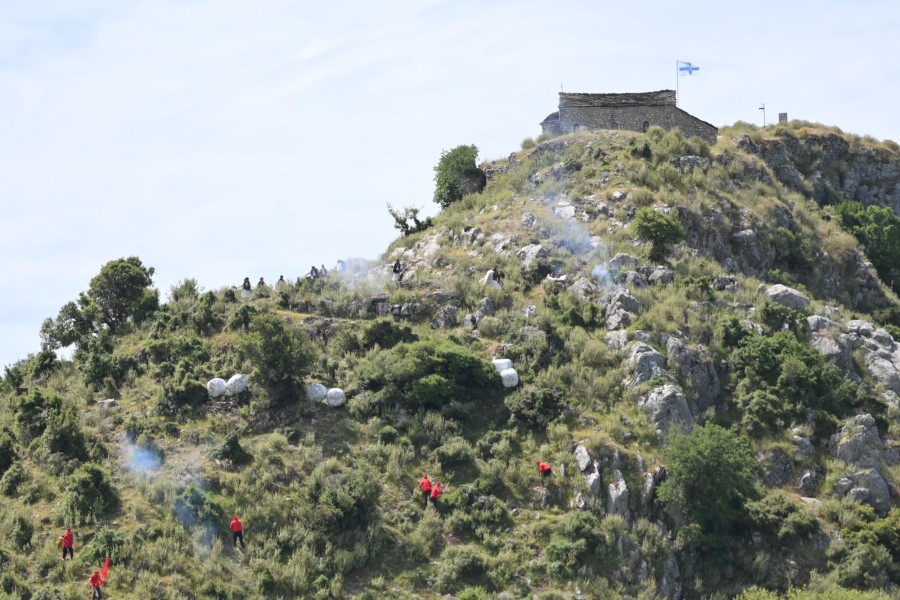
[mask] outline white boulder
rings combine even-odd
[[[346,402],[346,398],[345,394],[343,390],[339,388],[332,388],[327,391],[326,402],[330,407],[338,407],[343,406]]]
[[[323,402],[327,398],[328,389],[322,384],[317,382],[309,385],[307,389],[307,397],[309,401],[319,403]]]
[[[226,394],[227,389],[225,380],[219,378],[215,378],[210,380],[207,384],[207,388],[210,398],[217,398],[222,396]]]
[[[242,393],[248,389],[248,385],[246,379],[240,374],[234,374],[228,381],[226,385],[226,390],[229,395],[236,395]]]
[[[518,385],[519,379],[517,372],[514,369],[510,368],[502,371],[500,374],[502,381],[503,386],[507,388],[511,388]]]

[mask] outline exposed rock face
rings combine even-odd
[[[625,280],[625,284],[630,287],[640,289],[648,287],[649,283],[643,275],[636,271],[629,271],[626,275]]]
[[[607,329],[612,330],[621,329],[631,324],[640,310],[640,303],[625,287],[619,287],[614,290],[606,299],[604,307],[607,323]]]
[[[580,471],[583,472],[592,466],[592,461],[588,451],[584,445],[578,444],[575,449],[574,453],[577,465]]]
[[[716,399],[721,391],[721,383],[711,357],[706,348],[701,345],[691,349],[679,338],[672,336],[666,342],[667,359],[685,388],[696,394],[696,407],[698,412],[702,412],[714,405]]]
[[[591,297],[597,290],[597,286],[589,279],[582,277],[569,287],[569,291],[579,298],[584,299]]]
[[[522,260],[522,268],[528,268],[536,260],[548,257],[549,253],[540,244],[531,244],[522,248],[516,252],[516,256]]]
[[[877,467],[881,460],[883,444],[876,427],[875,419],[868,414],[854,416],[837,434],[832,437],[831,442],[838,459],[858,467]]]
[[[733,275],[720,275],[713,278],[711,285],[716,291],[726,291],[734,293],[741,289],[741,285]]]
[[[788,455],[779,449],[775,449],[765,453],[758,457],[763,467],[763,475],[767,485],[770,487],[782,487],[790,480],[792,473],[791,461]]]
[[[628,521],[630,521],[631,515],[629,504],[629,500],[630,494],[626,483],[620,471],[616,470],[614,473],[614,483],[610,483],[608,487],[609,498],[607,505],[607,513],[614,514],[620,515]]]
[[[628,374],[624,382],[625,387],[630,388],[650,380],[655,375],[668,376],[668,372],[664,368],[666,357],[649,345],[638,342],[631,346],[625,364],[625,369]]]
[[[623,253],[619,253],[609,260],[608,264],[610,271],[618,272],[622,272],[635,269],[639,266],[640,262],[636,257]]]
[[[105,399],[97,402],[98,406],[102,411],[106,411],[112,409],[120,407],[119,403],[114,399]]]
[[[495,311],[495,306],[493,301],[490,298],[486,297],[480,301],[479,306],[479,310],[483,315],[490,316],[494,315]]]
[[[688,432],[693,428],[694,420],[688,406],[684,395],[673,385],[666,385],[661,387],[653,389],[639,404],[656,428],[658,435],[663,435],[674,427],[678,427],[683,431]]]
[[[876,469],[867,469],[842,478],[835,485],[835,492],[842,496],[848,497],[856,502],[871,505],[880,516],[885,516],[890,509],[891,503],[891,497],[889,488],[885,480]]]
[[[650,285],[665,285],[674,282],[674,271],[663,267],[655,267],[648,277]]]
[[[879,384],[894,394],[900,395],[900,349],[888,332],[882,329],[875,329],[870,323],[859,320],[852,320],[847,323],[848,334],[852,345],[859,350],[868,373]]]
[[[803,496],[810,496],[814,495],[819,484],[819,478],[815,472],[811,470],[805,470],[801,476],[795,488],[795,491]]]
[[[436,314],[433,321],[433,326],[438,329],[449,329],[456,326],[458,310],[455,306],[451,306],[447,305],[440,309]]]
[[[617,331],[608,331],[605,337],[607,345],[612,351],[619,353],[624,351],[628,343],[628,332],[624,330]]]
[[[770,300],[796,310],[802,309],[810,305],[810,299],[797,290],[781,284],[777,284],[766,289],[766,294]]]

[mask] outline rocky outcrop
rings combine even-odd
[[[623,383],[628,389],[648,381],[655,375],[669,377],[668,373],[664,368],[666,357],[652,347],[644,343],[637,342],[631,346],[625,361],[626,378]]]
[[[863,414],[854,417],[842,427],[840,431],[831,438],[830,445],[833,449],[836,457],[846,463],[861,467],[877,467],[881,460],[883,445],[876,427],[875,419],[870,414]]]
[[[523,247],[516,252],[516,256],[521,260],[522,267],[526,269],[536,260],[549,257],[549,252],[540,245],[538,244],[532,244]]]
[[[867,469],[841,478],[835,485],[834,489],[839,496],[848,498],[856,502],[872,506],[881,517],[885,516],[890,509],[891,503],[891,493],[887,483],[881,474],[875,469]]]
[[[714,366],[711,356],[704,346],[690,347],[680,338],[671,335],[666,342],[666,349],[669,365],[675,373],[685,389],[689,390],[694,399],[698,413],[702,412],[713,406],[721,390],[721,382]]]
[[[639,401],[639,405],[645,412],[657,431],[657,435],[662,436],[671,430],[677,428],[684,432],[688,432],[693,428],[694,420],[688,406],[684,395],[673,385],[664,385],[653,390]]]
[[[786,453],[777,448],[761,454],[757,457],[762,466],[763,476],[767,486],[775,488],[785,486],[792,476],[792,470],[791,459]]]
[[[621,329],[630,325],[634,320],[640,310],[640,303],[625,287],[619,287],[609,294],[606,299],[604,305],[604,311],[606,318],[606,325],[608,330],[614,330]]]
[[[608,492],[607,513],[622,516],[626,521],[630,521],[631,517],[631,512],[629,506],[629,500],[630,496],[626,481],[619,470],[615,470],[613,474],[614,482],[608,485]]]
[[[674,271],[663,267],[656,266],[649,275],[648,280],[651,285],[666,285],[672,283],[674,280]]]
[[[432,323],[435,328],[440,329],[449,329],[456,326],[458,310],[455,306],[451,306],[447,305],[440,309],[436,314]]]
[[[809,298],[797,290],[781,284],[777,284],[768,288],[765,293],[770,300],[796,310],[800,310],[809,306],[810,302]]]

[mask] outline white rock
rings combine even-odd
[[[215,378],[210,380],[207,384],[207,388],[210,398],[217,398],[222,396],[227,392],[226,383],[223,379],[219,378]]]
[[[331,407],[339,407],[345,404],[346,400],[345,394],[343,390],[339,388],[332,388],[327,391],[327,396],[325,402]]]
[[[108,410],[114,408],[119,408],[118,402],[114,399],[107,399],[98,401],[98,405],[101,410]]]
[[[514,369],[510,368],[502,371],[500,374],[504,387],[510,388],[514,387],[518,385],[519,379],[517,372]]]
[[[239,394],[247,390],[248,386],[246,379],[240,374],[234,374],[228,381],[226,385],[226,390],[229,395],[234,395]]]
[[[508,369],[512,369],[512,362],[510,359],[500,358],[492,359],[492,363],[499,374]]]
[[[309,401],[319,403],[325,400],[327,396],[328,390],[323,384],[317,382],[309,385],[307,389],[307,398]]]

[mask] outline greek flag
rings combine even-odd
[[[679,76],[690,75],[699,70],[699,66],[697,66],[690,62],[681,61],[677,61],[678,66],[678,70]]]

